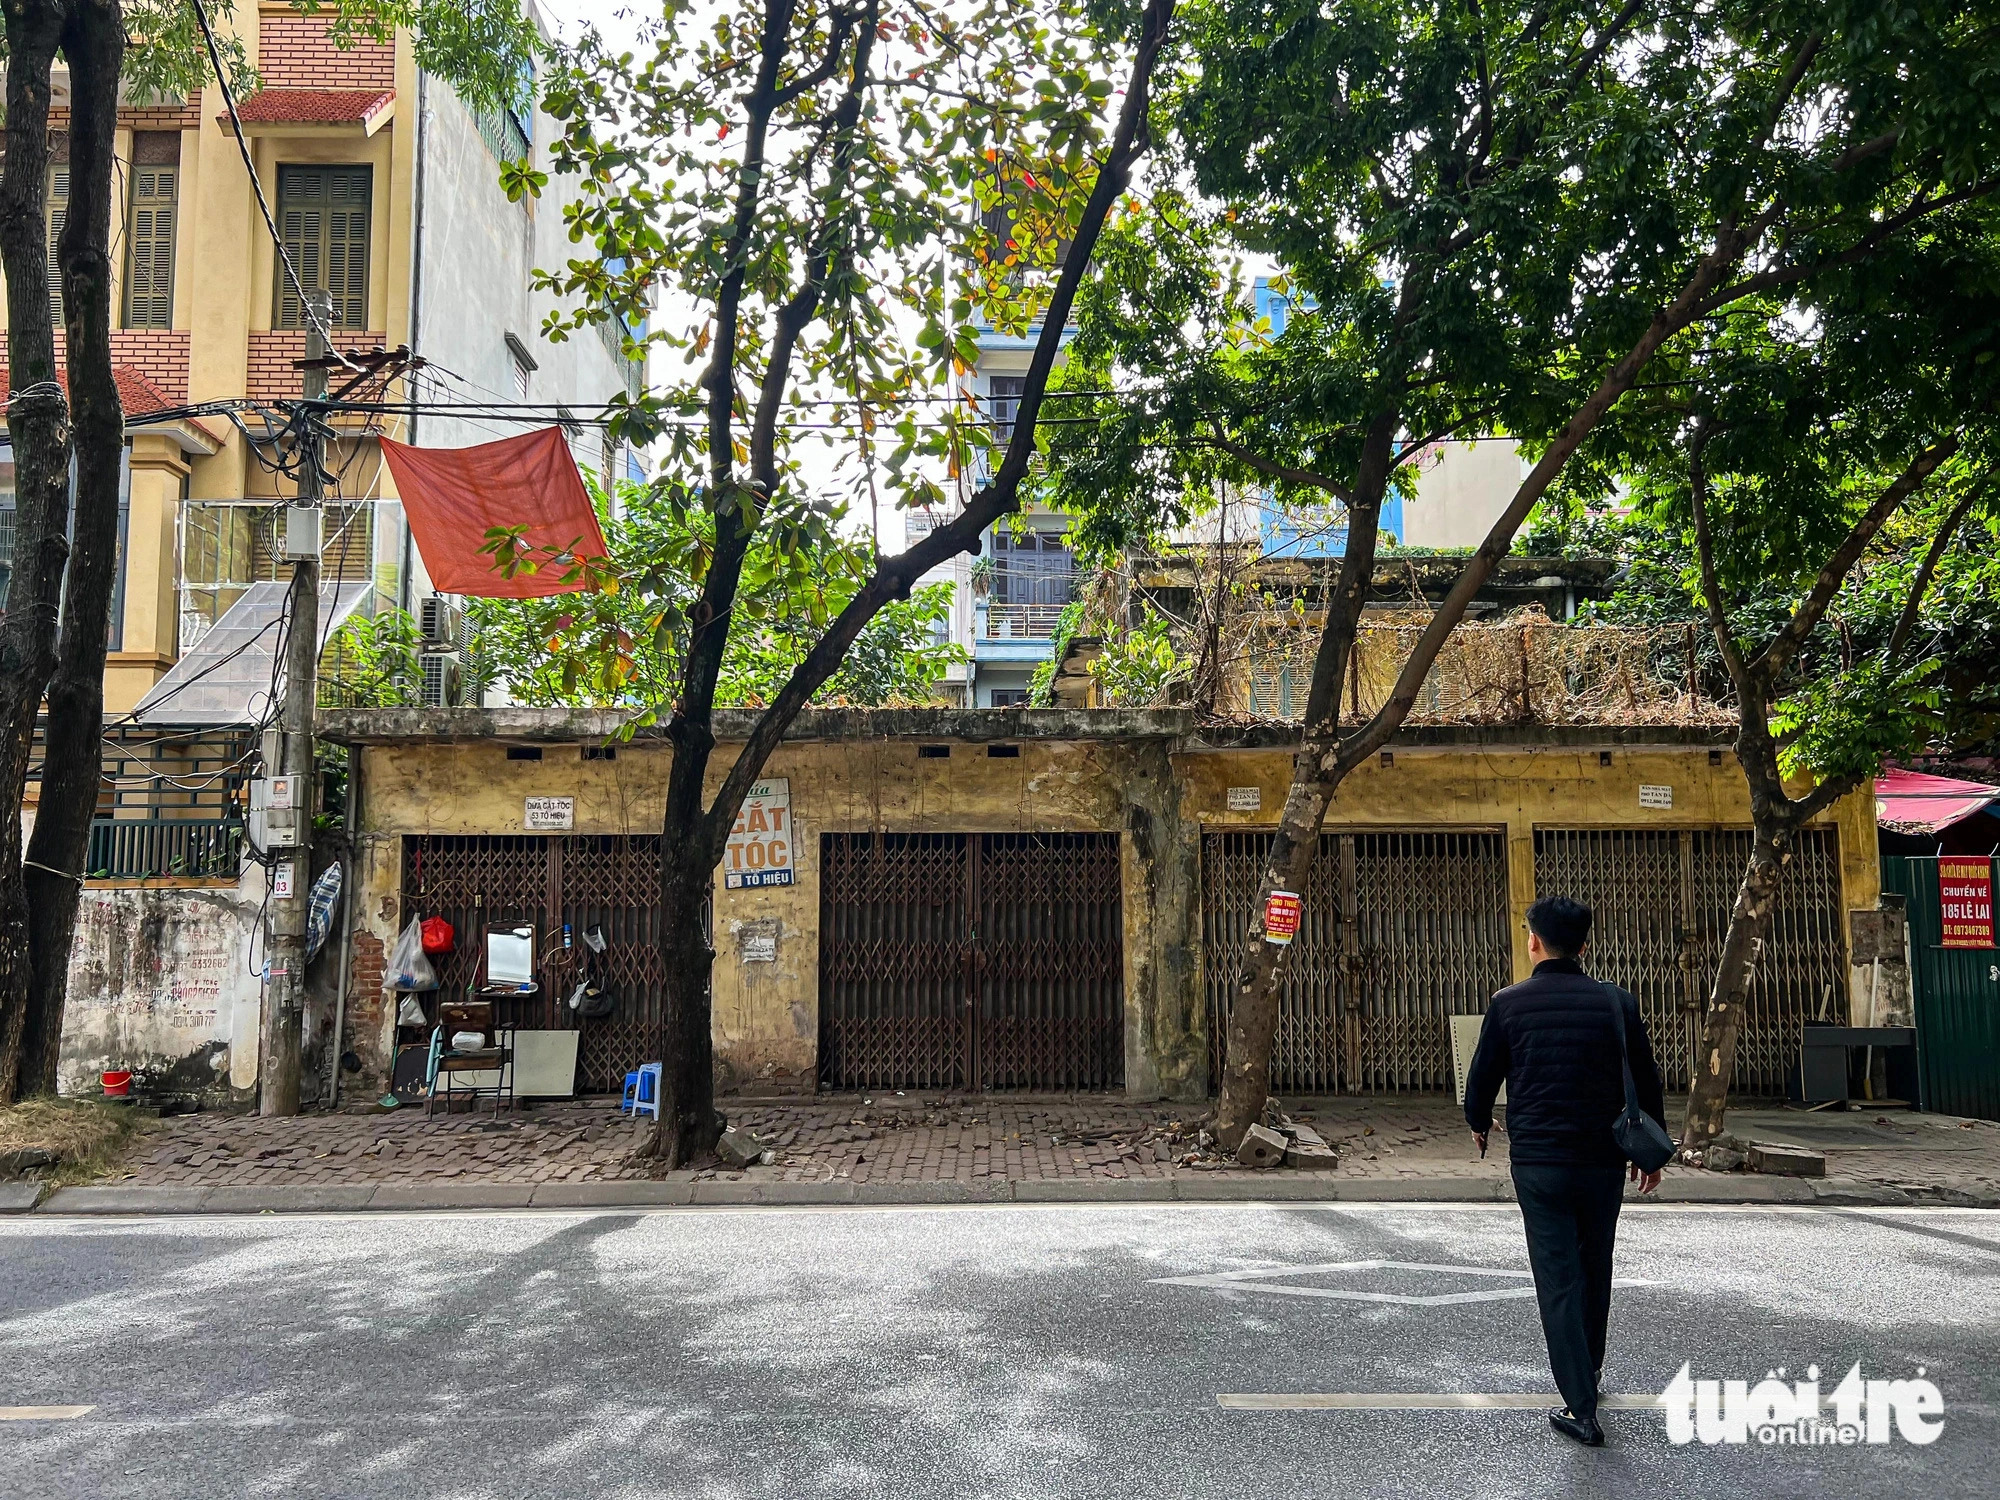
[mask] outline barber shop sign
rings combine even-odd
[[[794,835],[791,824],[788,778],[770,778],[754,783],[745,798],[726,845],[724,866],[725,888],[731,890],[794,885]]]

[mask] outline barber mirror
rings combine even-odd
[[[521,986],[531,984],[534,978],[534,929],[530,926],[490,928],[486,935],[486,980],[489,985]]]

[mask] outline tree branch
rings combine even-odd
[[[1896,509],[1927,481],[1937,468],[1958,451],[1962,437],[1955,432],[1921,452],[1873,502],[1823,566],[1811,590],[1779,632],[1747,665],[1769,687],[1780,679],[1841,588],[1849,571]]]
[[[713,799],[709,817],[719,824],[723,810],[737,808],[795,717],[837,669],[854,639],[890,600],[907,597],[915,581],[932,568],[961,553],[977,551],[982,533],[997,519],[1017,508],[1019,490],[1035,451],[1037,422],[1074,300],[1108,215],[1125,188],[1134,165],[1147,146],[1151,83],[1174,10],[1175,0],[1147,0],[1129,83],[1107,155],[1077,227],[1070,252],[1048,303],[1016,416],[1014,431],[999,470],[957,517],[902,553],[885,559],[794,670],[752,730]]]
[[[1914,631],[1921,607],[1939,562],[1968,513],[2000,471],[2000,464],[1989,468],[1973,483],[1939,528],[1913,580],[1908,598],[1892,632],[1886,650],[1887,659],[1893,671]]]
[[[1708,479],[1704,450],[1711,435],[1707,417],[1697,418],[1690,442],[1689,469],[1691,501],[1704,606],[1726,668],[1742,702],[1748,702],[1749,687],[1746,666],[1733,634],[1719,588],[1707,503]]]
[[[1224,436],[1218,426],[1210,436],[1199,436],[1196,440],[1229,454],[1257,472],[1305,487],[1319,489],[1344,503],[1351,503],[1351,491],[1329,477],[1314,471],[1282,464],[1258,454],[1253,450]]]

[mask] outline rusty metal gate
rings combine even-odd
[[[404,923],[414,915],[441,915],[454,926],[456,949],[439,962],[440,994],[455,994],[478,982],[484,930],[490,925],[516,923],[535,926],[538,992],[497,998],[497,1022],[532,1029],[579,1029],[577,1089],[582,1093],[616,1093],[627,1071],[658,1055],[663,999],[660,935],[660,839],[656,836],[423,835],[404,839]],[[617,997],[614,1012],[600,1019],[578,1019],[566,1003],[582,953],[582,934],[593,925],[603,928],[608,950],[591,964]],[[574,942],[566,955],[562,944],[562,926],[568,924]]]
[[[1109,1089],[1123,1083],[1122,901],[1118,837],[1110,834],[826,834],[821,843],[822,900],[819,1076],[823,1088],[972,1088],[1053,1091]]]
[[[1665,1083],[1671,1091],[1687,1087],[1709,986],[1753,840],[1748,829],[1666,830],[1540,829],[1535,834],[1536,892],[1565,895],[1587,902],[1595,913],[1588,957],[1590,971],[1637,994]],[[1844,1019],[1848,984],[1836,835],[1831,830],[1802,830],[1784,877],[1738,1039],[1733,1091],[1750,1096],[1782,1097],[1799,1055],[1804,1020],[1825,1014]]]
[[[1454,1086],[1448,1016],[1481,1013],[1490,995],[1512,978],[1505,838],[1499,831],[1469,832],[1357,832],[1324,834],[1308,880],[1301,930],[1287,959],[1272,1064],[1272,1090],[1280,1095],[1447,1090]],[[1203,885],[1204,964],[1213,1079],[1220,1077],[1229,1009],[1270,838],[1269,832],[1217,832],[1204,838]]]

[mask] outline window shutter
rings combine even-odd
[[[335,325],[358,330],[367,326],[367,272],[371,173],[366,169],[340,169],[328,173],[329,187],[326,287],[332,295]]]
[[[281,235],[305,290],[325,289],[332,297],[332,326],[356,329],[366,327],[369,228],[372,173],[369,167],[285,167],[280,168],[279,214]],[[308,325],[297,293],[279,265],[274,303],[274,324],[279,328],[299,328]]]
[[[177,215],[177,168],[142,166],[134,169],[131,218],[128,240],[126,327],[138,329],[166,329],[171,327],[175,234]]]
[[[58,239],[66,222],[70,183],[70,168],[66,165],[57,165],[51,168],[47,201],[48,214],[47,259],[52,323],[57,330],[65,328],[65,322],[58,257]]]

